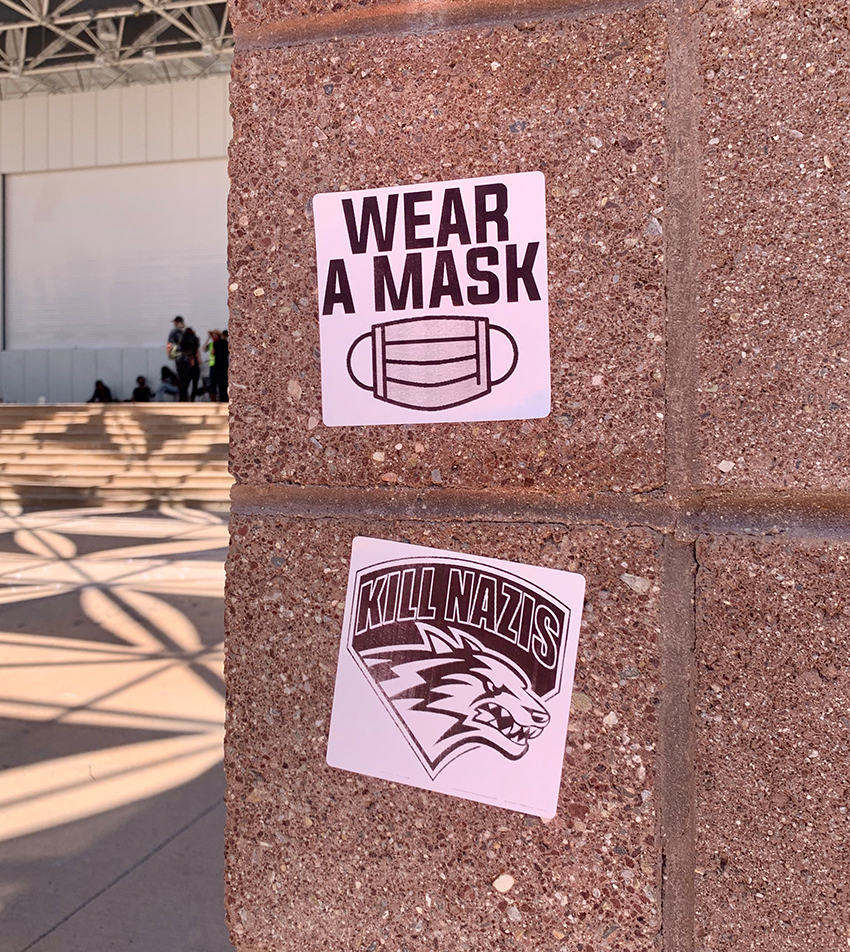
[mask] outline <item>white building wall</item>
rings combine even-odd
[[[0,101],[0,175],[18,173],[226,157],[231,131],[227,75],[215,75],[206,79],[148,86],[132,86],[82,93],[32,97]],[[19,351],[0,350],[0,399],[9,402],[75,402],[89,399],[96,378],[104,379],[117,399],[129,399],[137,374],[145,375],[155,391],[164,355],[164,342],[162,348],[51,349]],[[170,327],[166,324],[163,331],[163,342]]]
[[[130,400],[138,375],[145,376],[151,389],[155,392],[159,386],[161,365],[167,364],[164,345],[154,348],[52,349],[38,350],[0,351],[0,395],[4,402],[21,403],[64,403],[85,402],[92,396],[95,380],[102,379],[110,389],[115,400]]]
[[[0,100],[0,173],[92,167],[225,156],[231,135],[228,95],[229,76],[215,75],[207,79],[149,86],[138,85],[83,93],[28,97],[14,100]]]
[[[162,342],[165,322],[180,313],[203,335],[204,331],[227,324],[226,199],[228,184],[226,159],[218,158],[12,174],[6,177],[5,224],[9,237],[5,254],[6,350],[22,350],[62,344],[66,347],[150,347]]]

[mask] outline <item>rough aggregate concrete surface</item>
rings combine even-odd
[[[850,921],[846,871],[850,866],[850,787],[847,766],[850,755],[850,635],[850,545],[806,542],[759,541],[721,537],[699,543],[697,639],[698,689],[698,742],[697,941],[699,950],[796,949],[806,946],[829,952],[847,949]]]
[[[586,604],[558,815],[552,822],[329,768],[324,759],[352,537],[376,532],[371,523],[235,517],[229,562],[228,627],[244,634],[227,655],[228,713],[226,752],[228,776],[227,884],[230,924],[237,947],[267,950],[411,948],[485,950],[522,944],[542,952],[558,952],[563,948],[650,950],[656,948],[658,887],[653,771],[656,743],[658,589],[657,549],[660,537],[644,529],[622,534],[594,528],[403,523],[379,526],[379,537],[528,562],[583,573],[593,594]],[[491,885],[504,872],[517,880],[511,891],[500,895]]]
[[[846,5],[827,3],[768,3],[711,4],[701,26],[703,191],[701,320],[702,324],[700,401],[704,483],[726,487],[821,490],[850,488],[850,267],[847,248],[850,237],[850,128],[850,32]]]
[[[405,27],[421,5],[398,0],[377,3],[237,0],[233,21],[246,27],[233,66],[230,206],[233,540],[228,572],[228,914],[234,943],[242,950],[389,952],[526,949],[536,952],[846,950],[850,941],[847,765],[850,748],[847,564],[850,553],[850,413],[847,242],[850,219],[850,8],[828,0],[673,0],[617,12],[604,0],[577,20],[561,15],[448,29]],[[579,571],[587,590],[559,812],[550,822],[334,770],[324,760],[351,542],[359,534]],[[553,408],[547,420],[328,429],[322,423],[312,198],[317,192],[398,185],[540,169],[546,176]],[[360,35],[332,38],[329,22],[356,18]],[[483,11],[487,0],[435,0],[434,7]],[[491,886],[504,873],[516,880],[504,895]]]
[[[236,55],[231,91],[235,127],[231,151],[230,244],[233,390],[231,408],[232,472],[238,481],[357,487],[388,485],[479,489],[492,487],[571,492],[648,492],[663,484],[664,366],[662,224],[665,180],[663,112],[664,22],[657,9],[584,21],[420,37],[386,38]],[[311,199],[314,193],[515,172],[541,168],[547,177],[550,318],[552,347],[552,411],[548,419],[497,423],[327,428],[321,422],[317,296]]]

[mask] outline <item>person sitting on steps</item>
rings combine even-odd
[[[150,402],[153,398],[153,394],[146,381],[145,376],[138,376],[136,382],[137,385],[133,391],[132,402]]]
[[[91,403],[105,403],[114,402],[113,397],[110,390],[102,380],[98,379],[95,384],[95,388],[91,398],[86,402]]]
[[[161,371],[161,383],[157,391],[155,398],[156,402],[173,402],[179,397],[179,382],[175,373],[167,366],[162,366]]]

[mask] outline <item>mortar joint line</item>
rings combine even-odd
[[[661,558],[663,578],[659,644],[659,660],[662,685],[658,726],[658,773],[657,788],[661,932],[663,952],[693,952],[695,937],[696,771],[695,766],[696,727],[695,690],[696,586],[697,567],[695,542],[682,543],[669,536],[664,539]]]
[[[696,397],[699,380],[699,308],[698,304],[700,191],[699,106],[700,86],[695,18],[689,13],[686,0],[668,0],[668,48],[666,60],[667,101],[666,134],[668,157],[664,228],[664,284],[666,289],[665,420],[666,469],[669,489],[675,502],[692,494],[697,483],[698,435]]]
[[[702,535],[736,535],[767,539],[781,537],[815,541],[850,541],[850,492],[798,492],[781,495],[741,490],[726,491],[709,488],[681,497],[657,494],[638,497],[588,496],[580,499],[564,494],[536,495],[528,493],[508,499],[492,495],[489,490],[409,489],[306,487],[238,484],[232,492],[232,515],[239,517],[265,516],[298,519],[375,519],[380,521],[471,520],[494,523],[516,523],[596,525],[614,529],[641,528],[672,535],[681,541],[692,541]]]

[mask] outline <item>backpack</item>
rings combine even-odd
[[[168,357],[171,359],[176,360],[181,356],[181,343],[183,335],[183,329],[176,329],[169,337]]]
[[[197,336],[190,327],[184,330],[179,345],[180,355],[185,359],[190,359],[194,358],[200,342]]]

